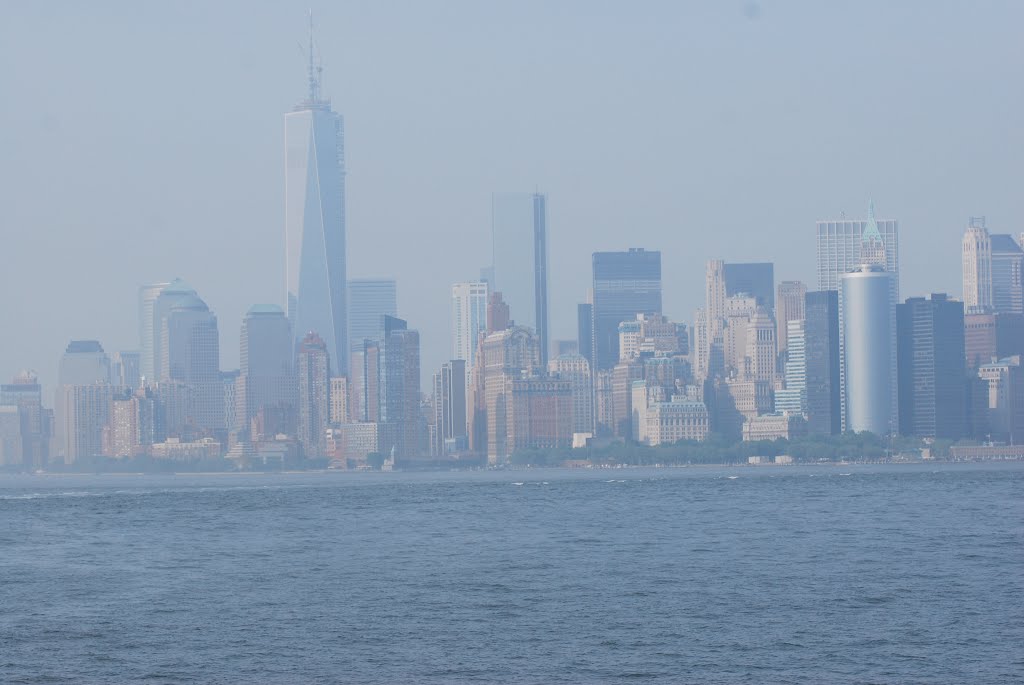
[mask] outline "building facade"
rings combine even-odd
[[[330,385],[331,371],[327,343],[317,334],[311,331],[303,339],[299,347],[297,357],[298,385],[297,437],[306,458],[320,458],[326,456],[326,430],[329,424],[330,414]]]
[[[348,306],[347,294],[344,129],[342,116],[332,110],[330,100],[322,97],[319,70],[314,65],[311,39],[307,97],[285,116],[285,209],[287,310],[297,348],[308,332],[316,331],[322,339],[339,375],[345,375],[349,361]]]
[[[349,350],[358,350],[365,339],[380,340],[383,335],[383,316],[397,316],[397,282],[393,279],[382,279],[360,278],[348,280],[348,323],[350,343]]]
[[[596,370],[610,369],[619,361],[618,338],[618,327],[622,321],[634,319],[637,314],[662,314],[661,251],[648,251],[641,248],[631,248],[625,252],[598,252],[593,254],[593,344]]]
[[[464,360],[468,369],[475,365],[476,354],[481,334],[486,332],[487,322],[488,283],[482,281],[457,283],[452,286],[451,295],[451,325],[452,359]]]

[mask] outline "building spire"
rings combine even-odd
[[[311,103],[319,102],[320,97],[320,79],[322,68],[316,62],[314,54],[314,26],[312,8],[308,10],[309,25],[308,62],[308,87],[309,89],[308,98]]]
[[[875,240],[882,241],[882,237],[878,229],[877,222],[875,216],[875,210],[873,200],[869,200],[868,218],[862,234],[862,241],[867,242],[870,240]]]

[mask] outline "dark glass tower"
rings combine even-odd
[[[911,298],[897,307],[897,325],[899,424],[901,434],[919,437],[961,439],[966,433],[965,419],[967,398],[963,302],[949,300],[946,294],[932,294],[931,299]]]
[[[631,248],[625,252],[597,252],[593,254],[593,339],[595,366],[597,370],[611,369],[619,360],[619,346],[618,327],[622,321],[634,319],[638,313],[662,314],[661,252],[657,251],[647,251],[641,248]]]
[[[758,305],[763,306],[774,312],[775,302],[774,269],[773,263],[725,263],[723,271],[727,298],[742,292],[755,297]]]
[[[813,434],[832,435],[841,433],[839,318],[838,292],[833,290],[807,292],[805,299],[805,325],[806,407],[809,432]]]

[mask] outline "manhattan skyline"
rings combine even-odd
[[[422,332],[424,376],[449,357],[449,288],[453,282],[474,280],[488,260],[492,192],[538,189],[548,197],[549,282],[552,339],[575,338],[576,304],[585,300],[591,253],[640,246],[664,253],[664,311],[673,319],[689,322],[702,299],[705,260],[773,261],[777,280],[814,281],[814,222],[841,216],[862,220],[867,197],[900,222],[901,298],[937,292],[961,293],[958,246],[966,216],[985,214],[993,233],[1019,233],[1024,217],[1015,165],[1024,142],[1012,118],[1022,96],[1005,87],[1023,60],[1011,31],[1021,23],[1021,9],[1009,3],[979,19],[966,8],[800,8],[768,4],[701,9],[656,5],[640,13],[608,6],[581,13],[534,5],[544,21],[520,10],[454,5],[387,9],[314,7],[326,91],[347,123],[349,278],[394,275],[403,294],[400,314]],[[137,288],[180,277],[197,289],[221,321],[221,368],[237,368],[239,322],[253,303],[282,303],[284,270],[281,118],[305,92],[305,58],[294,45],[304,31],[304,5],[240,17],[239,6],[166,8],[144,17],[114,5],[85,12],[69,4],[55,22],[33,7],[12,8],[3,29],[8,97],[33,107],[0,112],[12,161],[3,170],[6,264],[3,284],[21,296],[6,300],[0,315],[19,332],[0,341],[0,377],[34,368],[49,395],[56,379],[56,362],[68,340],[98,338],[109,352],[138,348]],[[964,31],[988,36],[986,51],[950,51],[944,39]],[[112,105],[127,84],[143,118]],[[26,61],[26,36],[47,36],[48,49]],[[850,54],[834,49],[847,38],[871,47]],[[543,116],[531,113],[527,98],[542,98]],[[575,53],[560,47],[558,36],[571,35]],[[530,54],[507,49],[518,40],[531,45]],[[188,55],[172,47],[183,40],[194,48]],[[829,26],[829,39],[810,30]]]

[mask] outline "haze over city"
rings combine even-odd
[[[1020,192],[1024,91],[1014,85],[1024,69],[1019,33],[1024,11],[1019,3],[950,4],[682,3],[505,3],[328,3],[312,6],[325,93],[345,119],[348,275],[397,278],[400,315],[421,332],[424,380],[449,354],[449,289],[453,282],[475,279],[490,259],[490,199],[493,191],[541,191],[547,195],[551,339],[575,338],[576,310],[591,283],[590,253],[639,246],[663,251],[664,314],[690,323],[704,300],[705,260],[774,261],[776,278],[814,282],[814,223],[822,218],[863,217],[872,198],[880,216],[901,221],[901,296],[960,291],[960,239],[969,216],[985,215],[992,231],[1017,234],[1024,225],[1024,201]],[[69,339],[96,338],[110,351],[137,348],[138,286],[180,276],[196,288],[220,319],[222,369],[238,366],[238,331],[244,313],[254,302],[284,304],[283,115],[304,97],[307,2],[255,7],[247,3],[88,4],[56,2],[7,5],[0,26],[1,141],[7,161],[0,169],[4,254],[0,378],[31,368],[52,389],[58,360]]]

